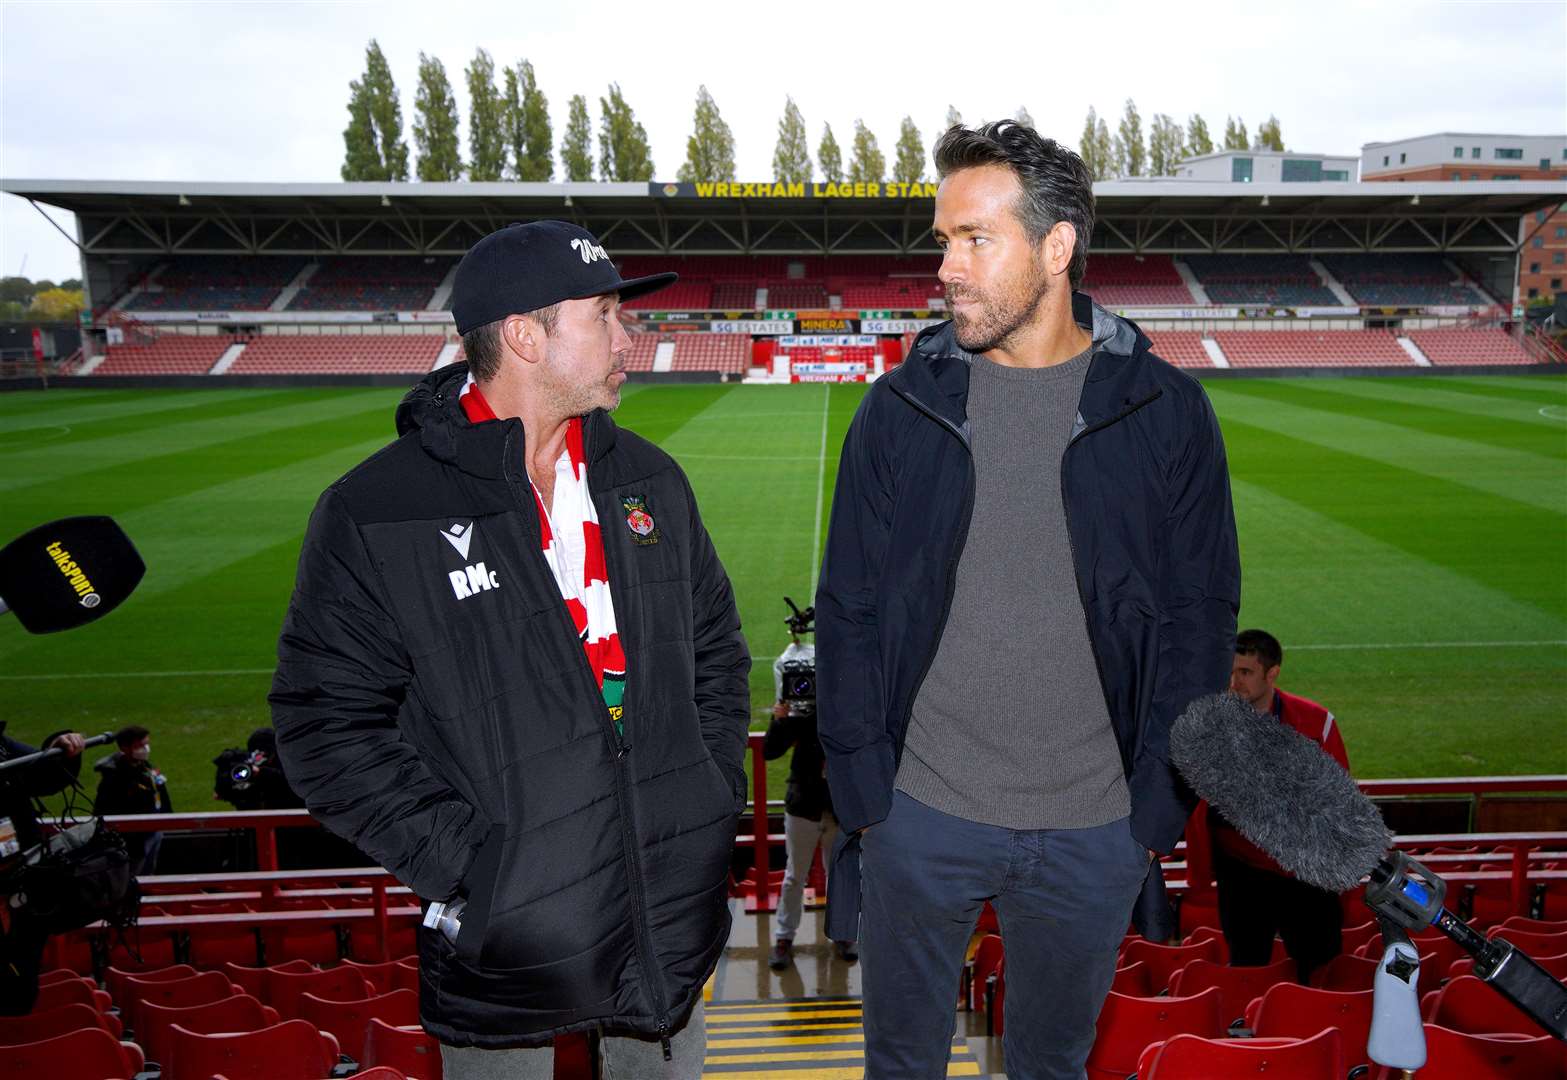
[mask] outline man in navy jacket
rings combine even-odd
[[[845,439],[818,598],[819,730],[844,839],[835,855],[829,936],[852,938],[854,915],[862,910],[867,1077],[944,1077],[963,953],[984,901],[995,904],[1006,946],[1008,1075],[1019,1078],[1081,1078],[1120,941],[1132,919],[1153,938],[1172,933],[1155,854],[1174,848],[1194,801],[1167,761],[1168,729],[1189,701],[1227,685],[1239,598],[1239,562],[1224,449],[1214,413],[1196,381],[1152,355],[1145,335],[1074,290],[1082,282],[1093,221],[1092,180],[1077,154],[1008,120],[972,130],[954,126],[939,142],[935,230],[952,321],[922,333],[905,362],[871,388]]]

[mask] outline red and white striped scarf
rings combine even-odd
[[[536,485],[530,484],[539,518],[543,554],[567,608],[616,728],[623,733],[622,719],[626,664],[617,630],[600,525],[588,485],[582,419],[574,416],[568,423],[565,449],[556,462],[552,507],[546,508]],[[469,420],[475,424],[498,419],[470,373],[458,399]]]

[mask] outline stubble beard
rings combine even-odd
[[[1039,268],[1031,266],[1031,272],[1017,287],[1001,293],[967,289],[949,295],[949,302],[960,299],[974,301],[978,310],[967,314],[954,311],[953,318],[956,342],[961,348],[970,353],[981,354],[1006,346],[1017,332],[1035,318],[1041,301],[1048,289],[1048,275]]]

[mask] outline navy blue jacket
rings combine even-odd
[[[1199,382],[1150,353],[1150,341],[1136,326],[1073,294],[1073,318],[1092,333],[1095,346],[1071,437],[1061,462],[1063,499],[1077,580],[1090,639],[1130,791],[1132,834],[1148,848],[1168,853],[1180,837],[1196,799],[1175,774],[1166,754],[1171,724],[1193,699],[1225,688],[1231,671],[1240,582],[1239,556],[1224,449],[1217,420]],[[829,934],[848,929],[858,902],[855,832],[887,817],[912,705],[941,640],[971,516],[975,485],[966,406],[970,361],[947,322],[920,334],[906,361],[872,386],[849,429],[842,453],[817,603],[819,737],[826,753],[833,804],[846,837],[834,865],[832,900],[849,910],[831,913]],[[1151,937],[1168,937],[1168,908],[1156,862],[1138,905],[1137,926]],[[1028,538],[1018,537],[1018,558],[1028,557]]]

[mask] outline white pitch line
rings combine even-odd
[[[813,534],[809,603],[813,604],[818,582],[820,559],[820,546],[824,493],[825,472],[830,398],[830,384],[825,384],[824,389],[824,401],[823,405],[815,520]]]

